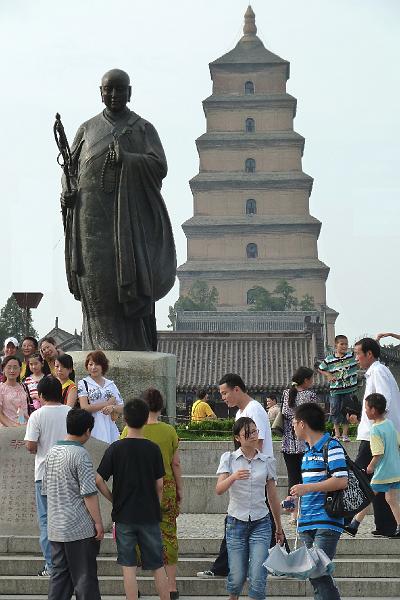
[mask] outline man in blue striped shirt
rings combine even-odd
[[[316,403],[306,403],[301,405],[296,409],[293,424],[295,433],[298,439],[306,441],[306,450],[302,462],[302,477],[303,483],[295,485],[289,490],[292,496],[301,498],[299,513],[298,528],[301,540],[309,547],[314,545],[322,549],[333,560],[338,542],[344,526],[343,518],[337,519],[330,517],[324,509],[326,493],[347,488],[348,474],[346,462],[343,450],[339,442],[331,437],[329,433],[325,433],[325,415],[323,409]],[[318,578],[310,579],[314,592],[315,599],[322,600],[340,600],[339,590],[330,574]],[[328,461],[326,465],[324,458],[324,448],[327,444],[328,451]],[[331,476],[328,478],[328,469]]]

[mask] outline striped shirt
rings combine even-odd
[[[302,461],[302,479],[304,484],[323,482],[328,478],[327,473],[327,466],[324,461],[323,450],[325,444],[329,441],[328,452],[328,464],[330,473],[332,477],[347,477],[348,473],[346,461],[343,449],[338,441],[331,438],[329,433],[325,433],[318,441],[315,445],[311,447],[306,443],[306,451]],[[298,531],[304,531],[318,529],[329,529],[340,532],[343,531],[344,522],[343,518],[336,519],[329,516],[324,509],[325,498],[326,496],[325,492],[312,492],[305,495],[301,498],[300,516],[298,523]]]
[[[328,372],[334,376],[334,380],[330,382],[330,392],[332,396],[347,393],[354,393],[357,387],[357,375],[358,367],[353,352],[349,351],[344,356],[340,357],[333,354],[326,356],[319,366],[319,370]]]
[[[69,542],[89,538],[96,535],[94,523],[85,505],[84,498],[96,494],[95,474],[89,454],[81,443],[73,441],[58,441],[48,453],[45,464],[45,469],[42,482],[42,494],[47,495],[48,517],[48,540],[59,542]]]

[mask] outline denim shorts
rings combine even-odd
[[[352,396],[352,393],[348,394],[346,393],[344,394],[330,395],[330,421],[334,424],[346,424],[347,422],[346,415],[343,414],[342,410],[345,405],[344,403],[348,398]]]
[[[376,484],[371,482],[371,488],[372,488],[374,492],[386,492],[392,490],[390,489],[394,489],[396,490],[400,489],[400,482],[396,482],[381,484]]]
[[[122,566],[137,566],[137,560],[136,545],[140,549],[142,569],[153,571],[163,567],[163,549],[160,525],[159,523],[141,524],[127,524],[116,522],[115,529],[117,548],[117,562]]]

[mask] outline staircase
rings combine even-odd
[[[180,555],[178,567],[178,587],[181,598],[226,598],[225,582],[222,578],[202,579],[196,578],[196,572],[208,569],[218,551],[223,524],[224,501],[217,505],[214,490],[216,466],[221,454],[229,445],[223,442],[207,442],[197,443],[183,442],[181,454],[184,473],[185,513],[179,519]],[[372,527],[372,517],[366,517],[367,525],[363,523],[359,538],[352,539],[344,535],[339,543],[336,561],[335,578],[343,598],[400,598],[400,541],[393,539],[375,538],[366,534]],[[36,573],[43,564],[37,536],[0,536],[0,600],[43,600],[47,597],[48,579],[36,577]],[[102,544],[98,565],[100,585],[103,600],[115,600],[124,598],[121,568],[116,563],[116,550],[114,541],[108,533]],[[307,598],[313,595],[309,583],[289,579],[270,577],[268,585],[268,598]],[[139,575],[139,586],[143,597],[154,597],[155,592],[152,577]],[[284,465],[279,453],[279,447],[276,443],[275,449],[278,460],[278,471],[282,478],[280,488],[281,496],[285,493]],[[293,546],[293,527],[287,526],[289,542]],[[353,456],[357,449],[353,443],[350,452]]]

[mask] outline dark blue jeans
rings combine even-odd
[[[227,591],[232,595],[240,596],[246,577],[249,581],[248,597],[258,600],[264,600],[266,596],[266,589],[267,571],[263,564],[268,556],[271,537],[271,523],[269,515],[256,521],[241,521],[228,515],[226,529],[226,540],[228,553],[229,569],[227,584]]]
[[[314,545],[324,551],[332,561],[336,553],[337,544],[340,538],[341,533],[328,529],[315,529],[299,533],[301,541],[305,543],[308,549],[309,548]],[[340,600],[340,593],[331,575],[328,575],[313,579],[310,579],[310,582],[313,587],[315,600]]]

